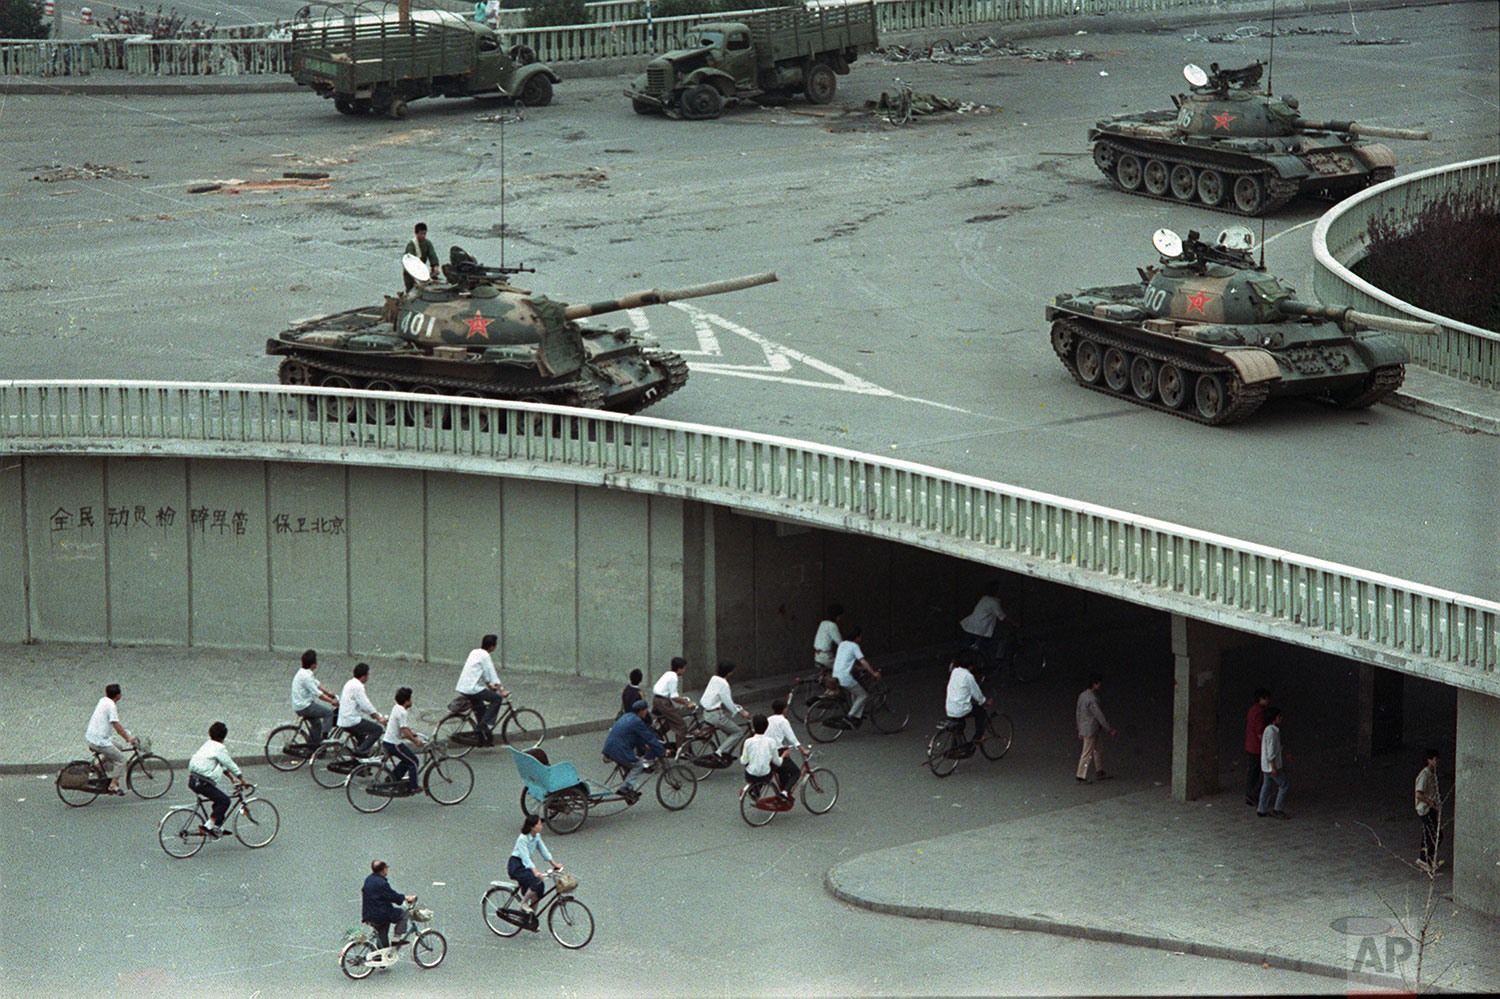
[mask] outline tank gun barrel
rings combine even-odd
[[[618,299],[586,304],[568,305],[564,312],[565,318],[572,320],[639,307],[662,304],[684,299],[721,294],[775,282],[779,279],[774,271],[664,291],[656,289],[635,292]]]
[[[1368,125],[1363,125],[1350,121],[1298,119],[1298,125],[1305,129],[1322,129],[1359,136],[1413,140],[1431,140],[1431,131]]]
[[[1435,324],[1362,312],[1346,307],[1317,305],[1284,298],[1277,304],[1281,312],[1290,315],[1299,315],[1335,321],[1341,324],[1350,323],[1360,326],[1392,332],[1419,335],[1437,335],[1441,328]]]

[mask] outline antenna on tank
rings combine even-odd
[[[1272,79],[1274,67],[1274,43],[1276,35],[1276,7],[1275,0],[1272,0],[1270,18],[1271,22],[1268,61],[1266,79],[1266,90],[1267,96],[1272,96]]]
[[[505,120],[507,116],[502,114],[499,120],[500,181],[499,199],[500,203],[500,267],[505,267],[505,237],[506,233],[505,222],[505,165],[506,161],[505,152]]]

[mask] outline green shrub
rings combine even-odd
[[[46,38],[49,28],[43,24],[41,4],[32,0],[0,0],[0,38],[21,39],[33,39]]]
[[[527,27],[588,24],[591,19],[585,8],[585,0],[532,0],[527,18]]]

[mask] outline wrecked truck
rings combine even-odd
[[[717,118],[726,106],[758,99],[780,99],[801,95],[812,104],[826,104],[835,97],[838,75],[847,75],[858,56],[879,46],[874,3],[857,4],[819,9],[788,7],[757,12],[739,21],[702,22],[688,30],[682,47],[653,59],[625,92],[637,114],[664,113],[692,120]]]

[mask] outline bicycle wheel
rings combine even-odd
[[[788,708],[798,721],[805,721],[809,708],[823,692],[824,688],[820,680],[814,677],[798,680],[791,689],[788,696]]]
[[[705,779],[712,775],[715,768],[699,761],[714,755],[717,744],[717,732],[713,735],[700,735],[689,739],[684,743],[679,755],[680,764],[687,766],[695,781]]]
[[[358,762],[352,750],[343,742],[332,740],[325,740],[312,753],[309,763],[309,769],[316,784],[324,789],[335,789],[344,785],[350,772],[357,766]]]
[[[550,830],[560,835],[565,835],[574,831],[581,826],[586,819],[589,805],[589,796],[584,792],[571,790],[549,794],[543,804],[543,819]]]
[[[803,780],[801,791],[802,802],[809,812],[819,815],[825,814],[833,808],[837,801],[839,792],[839,783],[835,773],[825,768],[818,767],[810,770]]]
[[[768,782],[756,788],[745,787],[739,797],[739,806],[742,819],[749,825],[756,827],[764,826],[774,819],[776,813],[774,809],[759,807],[763,800],[769,805],[775,800],[774,782]]]
[[[482,739],[475,719],[471,714],[456,712],[445,716],[439,723],[434,732],[433,741],[442,746],[449,756],[455,758],[466,756]]]
[[[375,785],[384,783],[390,780],[390,773],[383,764],[374,762],[361,764],[350,773],[344,786],[349,803],[358,811],[369,814],[379,812],[388,806],[392,799],[392,795],[379,793],[373,789]]]
[[[941,778],[950,775],[957,766],[958,760],[953,751],[959,739],[958,734],[953,728],[943,726],[930,738],[928,746],[926,764],[936,776]]]
[[[697,782],[690,768],[684,764],[669,763],[664,766],[656,781],[656,795],[661,805],[668,810],[677,811],[684,809],[692,802],[697,790]]]
[[[570,949],[580,949],[590,942],[594,933],[594,920],[591,912],[585,904],[571,896],[559,898],[550,909],[548,915],[548,929],[560,945]]]
[[[501,728],[501,740],[522,750],[537,747],[545,740],[547,732],[545,723],[540,713],[533,709],[523,708],[515,711],[507,717]]]
[[[489,889],[482,898],[481,903],[483,918],[489,929],[496,935],[507,938],[512,937],[519,933],[525,921],[525,913],[520,903],[519,889],[495,886]]]
[[[847,729],[844,723],[847,716],[842,699],[825,696],[820,698],[808,709],[806,722],[811,738],[820,743],[830,743],[838,739]]]
[[[83,773],[90,785],[94,784],[98,778],[90,761],[76,760],[64,765],[55,782],[56,791],[60,799],[70,807],[84,807],[92,803],[98,796],[99,792],[88,787],[64,787],[64,774]],[[70,779],[76,780],[76,776]]]
[[[289,724],[274,728],[268,737],[265,746],[265,756],[268,763],[274,768],[283,772],[293,772],[306,764],[311,754],[303,737],[303,726]]]
[[[242,802],[242,811],[235,819],[235,836],[246,847],[256,849],[266,846],[274,840],[279,830],[279,813],[273,804],[263,799],[251,798]]]
[[[543,804],[530,793],[529,787],[523,785],[523,787],[520,798],[520,802],[523,815],[538,815],[542,814]]]
[[[1011,747],[1013,741],[1014,729],[1012,721],[1008,715],[1001,713],[991,715],[986,723],[980,742],[980,748],[986,758],[992,761],[1001,759]]]
[[[893,734],[904,730],[910,720],[910,712],[905,708],[892,705],[892,694],[882,680],[872,700],[868,713],[871,722],[877,730],[885,734]]]
[[[365,962],[376,949],[368,940],[357,939],[345,945],[340,956],[340,966],[344,974],[353,980],[360,980],[370,975],[375,969]]]
[[[1022,643],[1012,659],[1012,672],[1019,683],[1030,683],[1039,679],[1047,664],[1045,648],[1041,642]]]
[[[448,806],[462,802],[468,797],[474,787],[474,774],[470,765],[461,759],[445,759],[436,760],[428,769],[424,781],[424,788],[429,797],[441,805]]]
[[[183,859],[193,856],[201,849],[207,837],[201,830],[203,820],[194,807],[182,806],[170,810],[159,823],[159,840],[164,852],[173,857]]]
[[[414,941],[412,947],[413,958],[417,965],[425,969],[435,967],[440,964],[446,955],[447,946],[445,937],[435,930],[428,930],[419,934]]]
[[[159,798],[171,789],[174,779],[174,774],[169,762],[157,754],[145,754],[132,760],[126,772],[126,783],[130,790],[140,798],[148,800]]]

